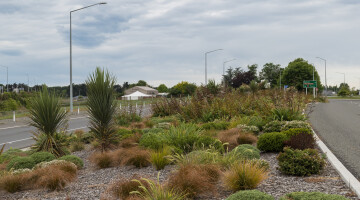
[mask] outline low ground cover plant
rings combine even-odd
[[[78,169],[79,169],[83,168],[84,164],[82,159],[77,156],[73,155],[68,155],[61,157],[56,160],[64,160],[72,163],[76,165]]]
[[[283,127],[286,123],[286,121],[283,121],[275,120],[273,121],[272,121],[266,124],[263,129],[263,132],[267,133],[270,132],[281,132],[281,131]]]
[[[242,158],[247,159],[260,159],[260,150],[253,146],[248,144],[243,144],[238,146],[230,152],[227,154],[234,154]]]
[[[9,172],[12,168],[12,170],[25,169],[32,169],[36,164],[34,160],[30,157],[16,157],[12,159],[11,160],[7,165],[6,168]]]
[[[275,200],[275,198],[270,195],[267,194],[259,191],[257,190],[247,190],[243,191],[240,191],[233,194],[229,196],[226,200],[243,200],[241,199],[248,200]]]
[[[296,150],[286,147],[285,149],[284,147],[284,152],[280,153],[277,158],[279,162],[280,171],[284,173],[285,174],[299,176],[308,176],[314,174],[318,174],[324,167],[326,163],[325,162],[324,158],[323,158],[319,155],[318,151],[314,149]]]
[[[343,197],[343,196],[331,194],[327,194],[319,192],[295,192],[287,194],[280,198],[280,200],[319,200],[348,200],[348,198]]]
[[[286,123],[281,129],[281,131],[286,131],[293,128],[305,128],[311,130],[311,128],[310,124],[304,121],[294,120],[296,121],[290,121],[286,122]]]
[[[57,158],[52,154],[48,152],[35,152],[35,153],[30,156],[30,157],[34,162],[36,164],[43,162],[46,162],[51,161]]]

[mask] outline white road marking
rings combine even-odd
[[[17,128],[26,127],[30,125],[22,125],[20,126],[16,126],[10,127],[0,128],[0,130],[4,130],[8,129]],[[86,116],[84,117],[70,118],[70,120],[72,120],[86,118],[89,116]]]
[[[26,139],[22,139],[8,142],[0,144],[0,145],[9,144],[17,142],[19,142],[31,139],[33,138],[24,138]]]
[[[27,125],[23,125],[21,126],[16,126],[10,127],[0,128],[0,130],[4,130],[13,128],[17,128],[29,126]]]
[[[1,143],[0,146],[5,144],[9,144],[17,142],[19,142],[27,140],[32,139],[32,137],[30,138],[28,138],[17,140],[4,143]],[[81,127],[73,129],[68,129],[67,131],[79,130],[80,129],[88,128],[86,125],[85,127]]]
[[[80,129],[88,128],[86,125],[85,127],[81,127],[73,129],[68,129],[67,131],[79,130]]]

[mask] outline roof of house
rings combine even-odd
[[[133,88],[138,88],[149,91],[156,91],[158,90],[145,86],[136,86]]]
[[[141,97],[147,97],[152,95],[149,95],[142,93],[138,91],[137,91],[133,93],[128,95],[124,95],[124,97],[136,97],[134,96]]]

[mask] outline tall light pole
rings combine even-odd
[[[225,64],[232,61],[236,60],[235,57],[234,59],[228,60],[224,62],[223,63],[223,77],[225,74]]]
[[[337,72],[335,73],[342,74],[344,75],[344,83],[343,81],[344,85],[345,86],[345,73]]]
[[[30,86],[29,83],[29,74],[27,74],[28,87],[28,93],[29,91]]]
[[[2,67],[6,68],[7,72],[7,92],[9,92],[8,85],[8,68],[9,67],[0,65]]]
[[[84,7],[74,10],[70,11],[70,112],[73,112],[73,94],[72,77],[72,22],[72,13],[80,10],[88,8],[93,6],[107,4],[106,2],[102,2],[94,4]]]
[[[325,62],[325,97],[327,97],[327,82],[326,69],[326,59],[324,59],[320,57],[315,57],[322,60]]]
[[[207,85],[207,54],[217,51],[224,50],[222,49],[217,49],[215,50],[209,51],[205,53],[205,85]]]

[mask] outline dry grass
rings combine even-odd
[[[239,145],[244,144],[254,144],[256,143],[258,139],[254,134],[250,133],[243,133],[239,135],[237,139],[237,142]]]
[[[223,143],[227,143],[227,147],[229,151],[230,151],[235,148],[238,144],[237,140],[241,132],[240,129],[236,128],[233,128],[233,129],[222,131],[218,133],[217,138]]]
[[[150,160],[150,151],[145,149],[143,149],[137,146],[130,148],[121,148],[117,150],[113,151],[103,152],[104,153],[97,152],[93,153],[90,157],[90,161],[100,168],[106,168],[116,166],[133,165],[138,168],[150,166],[151,165]]]
[[[268,172],[264,169],[256,165],[254,165],[245,161],[243,161],[238,163],[234,163],[228,170],[224,172],[223,181],[226,188],[233,191],[252,189],[254,189],[264,180],[268,178]]]
[[[67,184],[75,180],[77,176],[77,168],[71,163],[68,164],[52,165],[43,168],[39,168],[32,171],[19,174],[10,174],[6,175],[0,179],[0,188],[12,193],[26,189],[31,189],[46,188],[50,190],[60,190],[64,188]]]
[[[99,168],[101,169],[103,168],[107,168],[113,166],[113,161],[114,159],[113,152],[102,152],[104,153],[99,152],[95,152],[90,156],[89,160],[93,163]]]
[[[215,193],[216,189],[215,184],[219,180],[220,174],[220,170],[218,166],[214,165],[182,165],[179,170],[172,174],[169,179],[168,186],[169,187],[177,191],[187,193],[187,197],[191,198],[207,192],[211,192]]]
[[[125,148],[129,148],[137,146],[140,140],[141,136],[141,134],[137,133],[136,133],[131,136],[127,138],[122,140],[121,142],[120,140],[119,147]]]
[[[20,191],[25,187],[25,183],[24,179],[25,179],[24,175],[20,174],[18,175],[6,175],[0,179],[0,188],[1,188],[8,192],[12,193]]]
[[[131,122],[130,128],[133,129],[143,129],[147,127],[145,123],[143,122],[133,122],[132,124]]]
[[[135,200],[140,198],[138,196],[134,194],[130,194],[130,192],[139,190],[140,183],[133,181],[135,179],[140,180],[143,185],[145,185],[148,183],[145,181],[141,180],[139,176],[137,175],[133,175],[131,178],[127,179],[122,179],[112,184],[109,189],[114,196],[120,199],[129,200]]]

